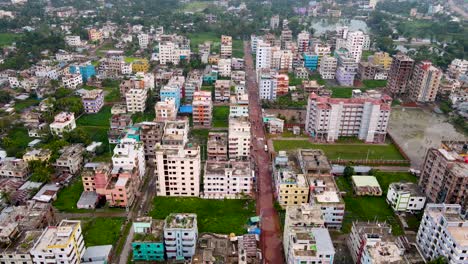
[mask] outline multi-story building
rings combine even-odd
[[[362,254],[361,261],[360,263],[372,264],[377,263],[416,263],[411,260],[406,261],[403,256],[405,252],[405,250],[401,244],[393,241],[385,241],[383,242],[378,242],[372,245],[366,246]]]
[[[29,150],[24,154],[22,159],[27,162],[31,161],[35,161],[35,160],[43,162],[47,161],[50,159],[52,152],[51,150],[47,149],[33,149]]]
[[[270,18],[270,28],[273,29],[273,30],[278,28],[279,26],[280,20],[279,15],[275,15]]]
[[[319,56],[317,54],[310,52],[306,52],[302,54],[302,55],[304,62],[304,67],[312,71],[314,71],[317,69],[319,60]]]
[[[406,93],[408,81],[409,81],[413,70],[414,60],[406,55],[400,53],[394,56],[392,61],[388,75],[388,80],[386,88],[392,95],[398,95]]]
[[[230,94],[231,82],[230,80],[216,80],[215,85],[215,99],[214,97],[215,102],[228,102],[230,98]]]
[[[203,80],[202,79],[202,72],[198,70],[193,70],[188,74],[187,79],[184,85],[184,97],[187,102],[191,102],[193,100],[193,96],[194,92],[200,90],[202,85]]]
[[[253,190],[253,177],[249,161],[206,161],[203,180],[203,193],[204,197],[221,198],[236,198],[242,195],[250,195]]]
[[[319,63],[321,62],[321,58],[325,56],[330,56],[331,52],[331,48],[330,45],[322,43],[315,43],[312,50],[315,55],[316,53],[319,57]]]
[[[80,171],[83,164],[83,156],[85,149],[81,144],[75,144],[66,146],[60,150],[61,155],[55,162],[54,166],[57,172],[65,173],[74,175]]]
[[[28,163],[25,161],[21,159],[17,159],[13,160],[4,160],[0,166],[0,177],[10,178],[25,179],[29,176],[29,170]]]
[[[65,36],[65,42],[68,46],[75,47],[81,46],[83,44],[80,38],[80,36],[70,35],[72,36]]]
[[[224,77],[230,77],[231,75],[231,59],[219,59],[218,64],[218,70],[219,76]]]
[[[62,138],[63,134],[71,131],[76,128],[76,124],[75,120],[74,113],[70,112],[61,112],[54,117],[54,122],[51,123],[49,127],[52,134],[53,134]]]
[[[120,143],[116,145],[113,152],[112,161],[114,168],[121,168],[125,170],[130,170],[136,169],[137,175],[141,178],[145,175],[146,171],[145,154],[144,147],[142,142],[131,138],[125,138],[121,140],[120,139]]]
[[[161,35],[159,45],[159,60],[160,64],[165,65],[169,63],[176,65],[182,60],[190,60],[190,40],[182,36],[172,35]]]
[[[207,145],[207,152],[208,160],[223,161],[227,161],[228,159],[228,134],[225,132],[209,132],[208,136]]]
[[[58,226],[50,226],[44,230],[42,234],[35,243],[30,252],[33,259],[33,263],[81,263],[81,258],[84,254],[86,249],[82,232],[81,221],[77,220],[62,220]]]
[[[468,206],[468,201],[465,197],[467,191],[466,187],[468,183],[468,177],[466,177],[466,173],[468,170],[468,163],[466,163],[466,149],[463,147],[467,145],[467,141],[463,142],[443,142],[441,148],[432,148],[428,150],[423,166],[422,166],[419,184],[422,188],[424,193],[427,197],[428,201],[436,203],[444,203],[461,204],[464,208]]]
[[[284,95],[288,93],[289,91],[289,76],[286,74],[277,74],[276,77],[276,94],[279,95]]]
[[[144,112],[146,108],[146,103],[148,91],[146,88],[132,88],[125,93],[125,97],[127,109],[127,112],[131,113]]]
[[[148,48],[149,40],[149,35],[144,33],[140,33],[139,35],[138,33],[137,39],[138,37],[138,42],[141,49],[145,49]]]
[[[83,83],[87,82],[91,77],[96,76],[96,71],[94,66],[90,64],[84,64],[82,65],[73,65],[69,67],[69,71],[71,74],[75,74],[80,73],[82,77]]]
[[[154,166],[156,145],[161,142],[163,134],[164,128],[164,122],[144,122],[140,124],[140,130],[139,128],[140,135],[140,139],[143,143],[145,155],[145,157],[148,162],[147,164],[150,166]]]
[[[361,59],[362,55],[362,51],[363,49],[364,43],[367,37],[366,36],[362,31],[355,31],[351,32],[348,32],[346,38],[346,42],[345,46],[348,51],[350,56],[353,58],[356,63],[359,63]]]
[[[299,227],[291,229],[288,235],[289,237],[289,244],[284,246],[287,247],[286,263],[290,264],[299,263],[326,263],[330,264],[333,263],[335,252],[329,232],[326,228],[310,228]]]
[[[446,258],[449,264],[459,264],[466,263],[468,259],[468,245],[467,241],[468,227],[468,221],[462,213],[463,207],[457,204],[427,204],[417,235],[416,240],[418,246],[423,256],[427,261],[442,257]]]
[[[310,35],[307,31],[301,31],[297,36],[297,48],[299,53],[307,52],[309,51],[309,47]]]
[[[263,69],[259,71],[258,76],[259,95],[261,100],[276,100],[277,94],[277,80],[276,76],[277,74],[276,72],[269,69]]]
[[[92,28],[88,30],[88,39],[92,42],[98,42],[102,40],[103,36],[102,32],[94,28]]]
[[[309,194],[309,187],[306,179],[303,174],[298,174],[290,168],[280,168],[274,171],[275,191],[275,195],[277,198],[279,204],[284,208],[290,205],[298,205],[303,204],[308,202]]]
[[[62,76],[62,83],[65,88],[74,89],[83,84],[83,78],[80,73],[76,73],[74,74],[67,74]]]
[[[387,201],[394,211],[399,212],[417,212],[423,210],[426,202],[426,198],[419,188],[415,183],[396,182],[390,184],[387,193]]]
[[[388,78],[388,72],[383,66],[374,64],[375,63],[369,62],[360,62],[358,66],[357,73],[357,77],[361,80],[384,80]]]
[[[177,116],[177,111],[175,102],[174,98],[167,97],[164,101],[160,101],[155,104],[155,121],[160,122],[167,121],[175,121]]]
[[[238,160],[244,160],[250,158],[250,142],[251,136],[250,129],[251,129],[249,120],[245,117],[240,117],[238,118],[229,118],[229,129],[228,133],[229,151],[229,159],[233,160],[237,159]]]
[[[135,232],[134,238],[132,243],[133,261],[148,261],[152,262],[157,261],[164,261],[165,258],[164,253],[165,248],[164,247],[163,233],[164,221],[151,219],[151,217],[142,217],[136,219],[133,223],[134,232]]]
[[[163,86],[160,90],[160,99],[161,101],[165,101],[169,99],[173,100],[175,104],[176,112],[179,109],[181,100],[181,87],[180,87],[177,85],[165,85],[167,86]]]
[[[387,52],[376,52],[371,56],[369,58],[369,62],[372,62],[373,64],[382,66],[385,70],[389,70],[392,64],[393,59],[392,58]]]
[[[280,36],[281,46],[282,49],[286,49],[289,48],[293,44],[292,39],[293,41],[293,36],[292,32],[287,26],[283,25],[283,29]]]
[[[212,119],[212,111],[213,107],[211,98],[212,96],[210,91],[196,91],[193,97],[192,108],[193,126],[202,127],[210,127]]]
[[[315,138],[328,141],[335,141],[341,136],[357,136],[358,138],[367,142],[381,142],[385,141],[391,108],[391,97],[384,94],[377,98],[366,95],[365,94],[357,98],[331,98],[327,96],[318,96],[313,93],[309,97],[308,101],[306,121],[306,125],[305,129],[309,135]]]
[[[457,79],[464,76],[468,73],[468,60],[456,59],[454,59],[451,63],[448,68],[448,74],[450,78]]]
[[[191,260],[191,259],[195,253],[197,243],[198,235],[197,218],[196,214],[171,214],[165,219],[164,228],[164,243],[166,251],[166,255],[168,259],[182,259]]]
[[[345,86],[354,86],[354,78],[356,74],[358,68],[358,64],[355,59],[352,53],[345,49],[340,49],[335,51],[335,56],[337,59],[337,64],[336,79],[340,85]]]
[[[337,59],[334,57],[326,55],[325,55],[321,58],[320,63],[320,65],[319,72],[322,78],[327,80],[328,79],[334,79],[335,77],[337,66]]]
[[[84,111],[87,113],[98,113],[103,106],[104,104],[104,94],[103,90],[99,89],[95,89],[85,92],[85,93],[82,97],[82,102],[84,107]]]
[[[223,35],[222,34],[221,39],[220,56],[223,58],[231,58],[232,56],[232,37],[230,36]]]
[[[413,74],[411,79],[408,85],[409,98],[414,101],[421,102],[434,102],[438,91],[440,82],[442,77],[442,72],[439,68],[434,67],[430,61],[422,61],[417,64],[414,68]]]
[[[272,64],[272,48],[270,44],[260,40],[257,45],[256,56],[256,70],[263,69],[270,69]]]
[[[249,113],[249,106],[248,93],[243,93],[245,94],[231,95],[230,100],[230,108],[229,117],[233,118],[240,117],[248,117]]]
[[[141,72],[145,73],[148,72],[150,66],[148,60],[144,59],[139,59],[132,62],[132,70],[134,73]]]

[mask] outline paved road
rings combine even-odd
[[[262,115],[256,80],[256,74],[254,68],[252,55],[250,52],[250,42],[244,41],[244,47],[246,70],[246,83],[249,95],[249,116],[251,124],[252,138],[251,147],[252,145],[251,153],[252,159],[258,167],[257,182],[258,189],[257,196],[257,212],[261,217],[261,247],[264,258],[264,263],[284,263],[284,257],[281,236],[279,217],[273,205],[273,190],[271,172],[271,161],[269,153],[264,151],[264,146],[266,142],[265,132],[262,125]]]

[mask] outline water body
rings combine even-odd
[[[370,30],[369,29],[365,21],[361,20],[351,19],[352,20],[346,19],[318,19],[311,22],[311,26],[314,30],[314,37],[318,37],[323,34],[328,30],[329,31],[334,31],[337,27],[342,26],[348,26],[349,30],[354,31],[360,30],[366,33]]]

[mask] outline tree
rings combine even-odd
[[[440,256],[426,263],[429,264],[447,264],[448,262],[446,258],[442,256]]]
[[[64,139],[70,143],[82,143],[86,145],[89,145],[92,141],[89,135],[83,128],[79,127],[69,132],[64,134]]]
[[[351,166],[347,165],[345,168],[343,173],[344,177],[347,177],[348,178],[354,175],[355,173],[354,168]]]
[[[32,174],[30,179],[33,181],[38,182],[45,182],[43,183],[49,182],[54,171],[52,167],[48,164],[44,162],[37,160],[33,160],[35,161],[30,161],[28,165],[31,170]]]
[[[0,103],[4,103],[5,104],[10,102],[13,98],[9,93],[3,90],[1,90],[0,93]]]

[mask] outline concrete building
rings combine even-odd
[[[430,61],[422,61],[417,64],[414,68],[413,74],[408,86],[409,97],[412,101],[425,103],[435,101],[435,100],[439,87],[442,76],[442,72],[439,68],[434,67]]]
[[[392,208],[396,212],[418,212],[424,209],[426,198],[419,188],[415,183],[396,182],[390,184],[387,193],[387,202]]]
[[[278,48],[280,47],[273,47],[272,49],[271,62],[271,68],[277,70],[281,72],[291,72],[293,68],[293,62],[294,56],[292,51],[290,50],[282,50]]]
[[[180,87],[177,85],[164,85],[160,90],[160,100],[162,101],[166,101],[167,99],[171,99],[174,101],[176,110],[177,112],[179,108],[181,100],[181,87]]]
[[[422,167],[419,183],[429,202],[440,203],[461,204],[465,209],[468,205],[468,202],[466,198],[466,193],[467,191],[465,187],[468,183],[468,177],[466,177],[466,173],[468,170],[468,163],[466,163],[466,148],[467,142],[442,142],[442,146],[439,148],[433,148],[429,149],[426,155],[424,163]]]
[[[155,105],[155,121],[159,122],[170,121],[175,121],[177,116],[177,111],[175,102],[174,98],[167,98],[163,101],[157,102]]]
[[[263,69],[258,72],[258,80],[259,92],[259,96],[261,100],[276,100],[277,94],[277,74],[276,72],[269,69]]]
[[[382,194],[382,190],[376,178],[377,177],[366,175],[356,175],[352,176],[352,183],[354,191],[355,194],[359,196],[381,196]]]
[[[211,92],[207,91],[195,91],[193,98],[192,107],[193,127],[211,127],[213,105]]]
[[[73,47],[77,47],[83,45],[82,40],[81,42],[80,36],[71,35],[69,36],[65,36],[65,43],[69,46]]]
[[[238,118],[229,118],[229,129],[228,133],[229,151],[229,160],[245,160],[250,158],[250,143],[251,135],[250,131],[251,127],[248,118],[242,117]]]
[[[33,263],[63,263],[68,264],[81,262],[81,258],[86,250],[82,233],[81,222],[74,220],[62,220],[58,226],[50,226],[44,230],[42,234],[35,243],[30,252],[33,259]]]
[[[337,60],[335,57],[331,57],[331,56],[326,55],[321,58],[319,72],[322,78],[326,80],[336,79],[335,78],[335,77],[337,66]]]
[[[76,128],[76,124],[75,120],[74,113],[70,112],[61,112],[54,117],[54,122],[51,123],[49,127],[52,134],[53,134],[62,138],[63,134],[71,131]]]
[[[382,66],[384,69],[389,70],[392,64],[393,60],[391,56],[386,52],[376,52],[371,56],[369,56],[368,60],[373,63],[373,64]]]
[[[232,56],[232,44],[233,44],[231,36],[222,35],[221,37],[221,41],[220,54],[221,58],[231,58]]]
[[[146,59],[139,59],[132,62],[132,72],[136,73],[140,72],[145,73],[149,71],[149,66],[150,68],[149,61]]]
[[[191,102],[193,100],[193,96],[194,92],[200,90],[202,85],[203,80],[202,79],[202,72],[198,70],[193,70],[188,74],[187,79],[184,85],[184,97],[187,102]]]
[[[361,263],[369,264],[378,263],[391,263],[395,264],[404,263],[412,263],[405,260],[404,256],[404,248],[399,244],[392,241],[386,242],[378,242],[372,245],[367,246],[364,250],[363,254],[361,258]]]
[[[76,73],[74,74],[66,74],[62,76],[62,83],[65,88],[74,89],[83,84],[83,78],[80,73]]]
[[[230,118],[243,117],[248,117],[249,113],[249,104],[248,95],[249,94],[245,93],[243,94],[231,95],[230,98],[230,109],[229,116]]]
[[[5,160],[1,163],[0,168],[0,177],[8,178],[25,179],[29,176],[29,171],[28,164],[27,162],[20,159],[17,159],[13,160]]]
[[[104,94],[103,90],[99,89],[96,89],[88,91],[82,96],[82,101],[84,108],[85,113],[98,113],[103,106],[104,104]]]
[[[270,18],[270,28],[273,29],[273,30],[278,28],[279,26],[280,20],[279,15],[275,15]]]
[[[290,264],[299,263],[333,263],[335,252],[329,232],[326,228],[307,228],[300,227],[296,228],[292,228],[288,236],[290,236],[286,258],[286,263]]]
[[[164,230],[164,242],[166,253],[168,259],[183,259],[190,260],[195,253],[198,235],[197,218],[196,214],[171,214],[165,219]]]
[[[207,160],[223,161],[227,161],[228,159],[228,134],[225,132],[209,132],[208,136],[207,145]]]
[[[292,39],[293,41],[293,36],[292,32],[288,27],[283,24],[283,29],[280,36],[281,46],[282,49],[286,49],[290,48],[293,44]],[[284,20],[283,21],[284,23]]]
[[[310,35],[307,31],[301,31],[297,36],[297,48],[299,53],[307,52],[309,51],[309,47]]]
[[[139,33],[137,37],[140,48],[140,49],[144,49],[148,48],[149,40],[149,35],[144,33]]]
[[[392,95],[400,95],[407,92],[407,85],[410,79],[413,69],[414,64],[414,60],[406,55],[399,53],[393,57],[393,61],[392,61],[388,75],[388,80],[386,88]]]
[[[337,64],[336,79],[340,85],[345,86],[354,86],[354,78],[356,74],[358,67],[358,62],[356,62],[355,56],[351,52],[346,49],[340,49],[335,51],[335,56],[337,59]]]
[[[94,42],[98,42],[102,40],[103,36],[102,32],[94,28],[92,28],[88,30],[88,37],[89,41]]]
[[[272,64],[272,48],[270,44],[260,40],[257,45],[256,56],[256,70],[263,69],[270,69]]]
[[[231,85],[231,81],[229,80],[216,80],[215,85],[215,102],[227,102],[230,100],[230,96],[231,92],[230,91]]]
[[[454,79],[459,79],[465,76],[468,72],[468,60],[456,59],[454,59],[448,67],[448,72],[447,70],[449,77],[450,77]]]
[[[159,45],[159,60],[160,64],[165,65],[169,63],[176,65],[182,60],[189,60],[191,51],[190,50],[190,40],[182,36],[174,35],[161,35]]]
[[[325,223],[325,226],[330,229],[341,229],[345,212],[345,204],[340,194],[340,192],[335,182],[333,177],[329,176],[324,176],[306,175],[310,190],[309,205],[317,206],[321,209],[323,218]]]
[[[66,146],[60,150],[61,155],[55,162],[54,166],[57,172],[65,173],[74,175],[80,171],[83,165],[83,161],[84,147],[80,144],[75,144]]]
[[[319,63],[321,62],[321,58],[322,58],[325,56],[330,56],[331,52],[331,46],[327,44],[321,43],[314,43],[312,51],[319,56]]]
[[[218,64],[218,68],[219,76],[224,77],[230,77],[231,75],[231,59],[219,59]]]
[[[116,145],[113,151],[112,162],[114,168],[120,168],[131,171],[135,169],[139,177],[142,179],[146,172],[145,153],[143,143],[133,138],[127,138],[127,137],[120,140],[119,144]]]
[[[362,31],[353,31],[347,33],[345,46],[349,53],[352,58],[354,58],[355,62],[358,63],[361,61],[363,47],[367,37],[366,36]]]
[[[383,142],[386,136],[388,123],[391,109],[390,105],[392,100],[388,95],[381,95],[378,99],[367,95],[363,95],[357,98],[331,98],[327,96],[318,96],[313,93],[309,96],[308,103],[305,129],[309,135],[320,140],[331,141],[335,141],[341,136],[357,136],[358,138],[367,142]]]
[[[71,74],[75,74],[80,73],[82,77],[83,83],[87,82],[88,80],[94,76],[96,76],[96,73],[95,66],[91,64],[84,64],[80,65],[73,65],[69,67],[69,70]]]
[[[253,176],[249,161],[207,161],[205,165],[203,181],[203,197],[208,198],[224,199],[225,198],[238,198],[243,196],[241,195],[250,195],[253,190]]]
[[[313,71],[317,70],[319,61],[319,57],[317,54],[310,52],[304,52],[302,55],[302,56],[304,63],[304,67],[305,67],[311,71]]]
[[[450,264],[459,264],[466,263],[468,259],[468,221],[462,213],[462,207],[457,204],[427,204],[417,235],[416,240],[418,247],[426,261],[435,259],[440,256],[445,257]]]
[[[127,111],[130,113],[144,112],[146,108],[146,103],[148,91],[146,88],[132,88],[125,93],[125,99],[127,107]]]
[[[303,174],[299,174],[295,173],[292,169],[288,168],[280,168],[274,171],[275,191],[275,195],[279,204],[284,208],[285,208],[291,205],[297,205],[304,204],[308,202],[309,194],[309,187],[306,179]]]
[[[51,150],[47,149],[33,149],[29,150],[24,154],[22,159],[27,162],[31,161],[35,161],[35,160],[43,162],[47,161],[50,159],[52,152]]]
[[[143,143],[145,155],[147,161],[147,165],[152,166],[154,165],[155,157],[155,146],[159,143],[161,143],[162,138],[164,130],[164,122],[144,122],[140,124],[140,130],[139,128],[140,135],[140,139]]]
[[[133,261],[164,261],[165,258],[164,251],[165,250],[164,245],[163,233],[164,221],[151,219],[151,217],[142,217],[136,219],[133,223],[134,232],[135,232],[134,238],[132,243]]]

